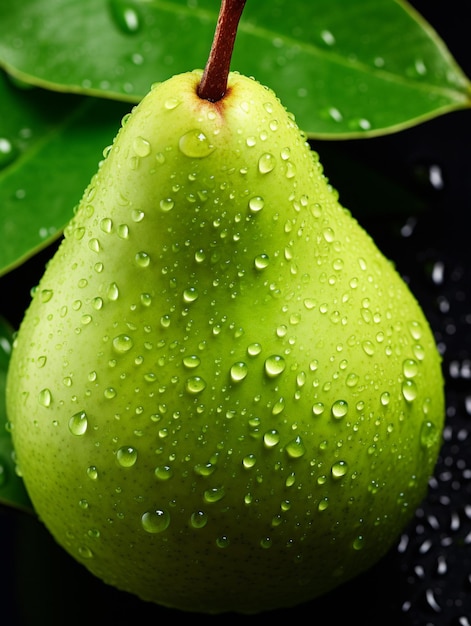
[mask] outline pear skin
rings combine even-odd
[[[231,72],[225,96],[215,103],[196,95],[202,71],[193,71],[156,85],[127,118],[84,194],[62,242],[35,291],[15,341],[7,384],[7,408],[19,468],[37,513],[59,544],[100,579],[145,600],[194,612],[255,612],[294,605],[323,594],[367,569],[388,551],[424,497],[438,456],[445,411],[440,357],[429,324],[409,288],[338,198],[324,174],[319,159],[274,93],[254,80]]]

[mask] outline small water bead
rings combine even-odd
[[[278,376],[285,371],[286,364],[285,359],[280,355],[272,355],[265,360],[265,372],[268,377],[273,378]]]
[[[317,417],[321,415],[324,412],[325,408],[324,404],[321,402],[316,402],[312,407],[312,411],[313,415]]]
[[[285,447],[286,452],[290,458],[295,459],[302,457],[306,453],[306,449],[302,440],[300,436],[298,436],[288,443]]]
[[[116,454],[117,461],[121,467],[128,468],[134,466],[137,460],[138,455],[137,451],[134,447],[130,446],[124,446],[119,448]]]
[[[94,481],[98,479],[98,471],[96,466],[92,465],[87,468],[86,472],[89,479]]]
[[[348,411],[348,403],[344,400],[338,400],[332,404],[331,411],[332,417],[337,420],[344,418]]]
[[[150,264],[150,258],[149,254],[143,251],[141,251],[135,254],[135,264],[142,268],[147,268]]]
[[[205,490],[203,496],[205,502],[209,504],[215,503],[223,499],[226,493],[224,486],[220,486]]]
[[[104,233],[109,234],[112,232],[113,224],[111,218],[103,218],[100,222],[100,228]]]
[[[255,269],[259,270],[263,270],[267,268],[269,264],[269,257],[267,254],[263,253],[261,254],[256,256],[254,260],[254,265]]]
[[[93,553],[91,549],[86,546],[80,546],[78,549],[79,556],[82,558],[87,559],[93,558]]]
[[[144,219],[145,215],[144,211],[140,209],[133,209],[131,213],[132,220],[136,223],[140,222]]]
[[[258,169],[261,174],[266,174],[272,171],[275,167],[276,163],[276,159],[271,153],[265,153],[260,156],[258,163]]]
[[[206,387],[206,381],[202,378],[198,376],[194,376],[187,379],[185,386],[186,391],[192,395],[196,395],[202,392]]]
[[[141,522],[143,529],[147,532],[151,534],[155,534],[160,533],[164,531],[169,527],[170,521],[170,515],[168,511],[164,509],[156,509],[154,510],[145,512],[141,518]]]
[[[119,296],[119,290],[118,286],[116,282],[112,282],[109,286],[107,290],[107,296],[110,301],[114,301],[118,300]]]
[[[390,393],[386,391],[380,395],[380,401],[382,406],[387,406],[390,402]]]
[[[251,357],[255,357],[259,355],[262,350],[262,345],[256,342],[251,344],[247,347],[247,355]]]
[[[253,454],[249,454],[243,458],[242,464],[245,469],[250,469],[255,466],[256,462],[256,456]]]
[[[233,364],[230,369],[230,377],[232,382],[237,383],[243,381],[246,377],[248,373],[248,369],[247,364],[241,361]]]
[[[221,536],[216,539],[216,546],[222,549],[226,548],[230,545],[230,541],[228,537],[225,535]]]
[[[266,448],[272,448],[279,444],[280,438],[279,432],[275,429],[271,429],[264,434],[263,438],[263,442]]]
[[[174,97],[169,97],[164,103],[164,108],[168,110],[173,110],[179,106],[181,102],[180,98]]]
[[[46,303],[50,301],[53,296],[53,290],[51,289],[42,289],[40,293],[41,302]]]
[[[135,34],[141,29],[141,19],[139,14],[135,8],[131,5],[126,3],[118,3],[112,2],[111,5],[112,14],[115,22],[119,29],[126,34]],[[130,117],[128,113],[125,117]]]
[[[318,504],[318,510],[321,512],[327,509],[329,505],[329,501],[328,497],[325,497],[321,499]]]
[[[156,467],[154,471],[155,476],[158,480],[163,481],[165,481],[169,479],[173,476],[173,471],[171,467],[167,465],[163,465],[165,466]]]
[[[411,321],[408,325],[408,329],[410,334],[413,339],[417,341],[421,339],[422,335],[422,328],[419,322],[415,321]]]
[[[69,430],[73,435],[77,436],[81,436],[85,434],[87,430],[88,426],[88,419],[87,415],[85,411],[79,411],[72,416],[69,420],[68,425]]]
[[[351,388],[356,386],[357,385],[359,381],[359,377],[357,374],[353,373],[349,373],[346,378],[346,385]]]
[[[180,137],[179,146],[180,151],[186,156],[193,158],[204,158],[211,154],[215,148],[210,142],[207,136],[199,129],[192,129]]]
[[[363,549],[365,544],[364,538],[362,535],[358,535],[355,539],[352,544],[353,549],[357,551],[358,551]]]
[[[430,448],[434,446],[438,441],[440,437],[440,431],[432,421],[428,420],[424,420],[421,427],[420,432],[420,441],[421,445],[425,448]]]
[[[4,137],[0,137],[0,169],[2,169],[14,161],[18,153],[18,152],[13,145],[10,140]]]
[[[254,213],[256,213],[262,210],[264,206],[264,199],[260,196],[255,196],[250,199],[248,205],[250,210]]]
[[[417,375],[418,371],[418,365],[416,361],[412,359],[406,359],[403,363],[403,373],[405,377],[409,379],[413,378]]]
[[[167,212],[171,211],[174,207],[174,201],[172,198],[167,197],[167,198],[162,199],[159,204],[160,208],[163,212]]]
[[[412,402],[417,396],[417,386],[413,380],[407,379],[402,384],[401,388],[403,396],[407,402]]]
[[[199,510],[192,513],[190,517],[190,523],[193,528],[198,529],[204,528],[208,522],[208,515],[203,511]]]
[[[123,354],[127,352],[133,347],[134,343],[131,337],[125,334],[120,334],[113,339],[113,347],[117,353]]]
[[[334,479],[339,479],[343,477],[347,474],[348,470],[348,465],[345,461],[341,460],[333,464],[331,468],[331,474]]]
[[[189,355],[185,357],[184,357],[182,362],[183,362],[184,367],[188,369],[193,369],[199,366],[201,362],[201,359],[196,355]]]
[[[48,388],[44,388],[39,392],[38,399],[39,402],[43,407],[48,408],[51,406],[52,400],[52,396],[51,392]]]
[[[128,239],[129,237],[129,226],[126,224],[120,224],[117,229],[117,233],[120,238],[124,240]]]
[[[364,352],[369,356],[373,356],[375,351],[374,345],[371,341],[367,340],[366,340],[361,343],[361,346]]]
[[[188,304],[191,303],[195,302],[198,298],[199,295],[197,289],[194,287],[187,287],[183,292],[183,301]]]

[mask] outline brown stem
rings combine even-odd
[[[239,22],[243,11],[246,0],[222,0],[214,37],[208,60],[205,67],[197,92],[199,97],[214,102],[216,102],[224,96],[227,88],[227,81],[230,68],[231,59]]]

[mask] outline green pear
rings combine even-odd
[[[425,316],[403,280],[339,200],[302,133],[273,92],[252,79],[231,72],[224,97],[213,103],[197,94],[202,72],[193,70],[156,85],[125,120],[65,231],[65,237],[38,285],[16,338],[8,376],[7,405],[18,466],[38,515],[60,545],[98,577],[145,600],[194,612],[253,612],[294,605],[323,594],[371,566],[391,547],[423,498],[439,452],[444,415],[444,399],[440,357]]]

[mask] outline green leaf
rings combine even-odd
[[[15,87],[0,71],[0,156],[0,275],[16,266],[52,241],[71,217],[73,211],[91,177],[97,169],[104,147],[111,143],[118,129],[121,117],[129,110],[129,104],[72,95],[55,93],[36,88],[32,91]]]
[[[13,331],[5,320],[0,317],[0,503],[9,505],[32,513],[33,509],[22,480],[16,473],[11,435],[7,429],[7,422],[5,397],[6,381],[9,359],[11,351],[13,336]]]
[[[272,87],[309,136],[334,137],[370,136],[394,131],[451,111],[471,107],[471,84],[434,30],[403,0],[317,0],[313,2],[293,2],[289,0],[262,2],[248,1],[239,29],[232,67]],[[117,99],[137,101],[146,93],[153,82],[164,80],[173,74],[204,66],[215,27],[219,3],[214,0],[24,0],[0,5],[0,62],[12,73],[25,80],[62,91],[86,92]]]

